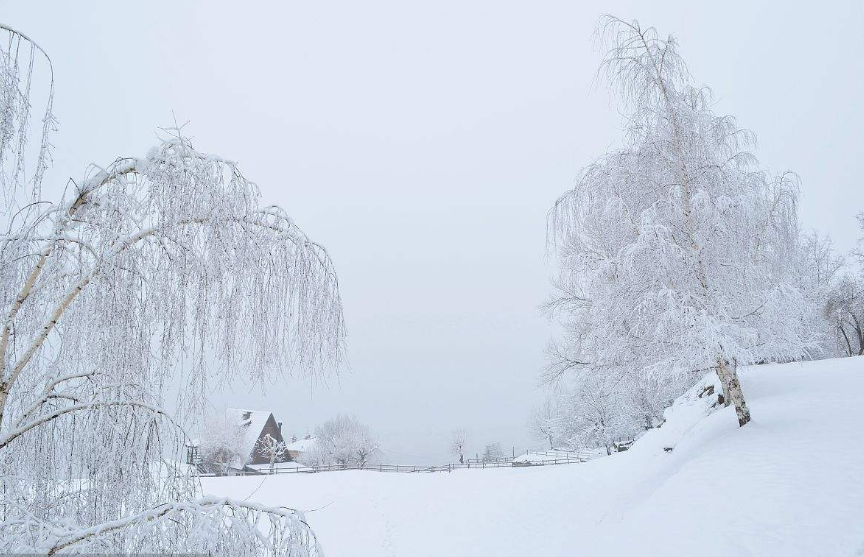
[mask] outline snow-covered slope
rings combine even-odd
[[[864,403],[864,357],[797,364],[762,366],[744,369],[741,377],[755,419],[739,430],[732,408],[709,409],[716,397],[694,395],[712,381],[708,377],[667,411],[667,423],[643,436],[630,451],[580,464],[549,467],[457,471],[432,474],[388,474],[358,471],[297,475],[205,479],[205,490],[213,494],[252,499],[271,505],[286,505],[312,511],[307,515],[329,557],[510,556],[620,555],[723,556],[864,555]]]

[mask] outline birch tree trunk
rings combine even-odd
[[[737,372],[737,365],[728,363],[724,358],[718,358],[717,374],[722,383],[725,397],[725,405],[733,404],[735,408],[740,428],[746,425],[751,419],[750,412],[745,401]]]

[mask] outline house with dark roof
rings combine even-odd
[[[232,431],[225,431],[225,437],[237,440],[236,454],[226,466],[203,461],[199,453],[199,444],[196,439],[187,444],[187,463],[196,465],[201,473],[228,474],[239,472],[253,473],[257,471],[250,466],[265,464],[269,464],[270,457],[260,451],[261,444],[267,436],[280,443],[284,443],[282,432],[282,423],[276,421],[274,416],[271,412],[233,408],[226,408],[226,419],[222,422],[226,428],[238,428]],[[280,463],[292,461],[289,451],[285,451],[283,456],[277,458],[275,462]]]

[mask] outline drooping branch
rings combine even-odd
[[[43,404],[49,400],[54,394],[53,392],[56,387],[65,382],[93,376],[95,372],[82,372],[58,377],[52,380],[45,388],[42,395],[25,410],[21,414],[15,425],[16,427],[21,426],[24,421]]]
[[[69,290],[20,359],[13,365],[7,377],[0,375],[3,380],[0,384],[0,426],[2,424],[6,400],[18,377],[55,328],[59,320],[82,291],[105,269],[111,266],[116,258],[147,238],[168,233],[179,228],[198,225],[212,227],[232,225],[251,226],[274,232],[281,238],[291,243],[299,250],[308,250],[315,258],[327,277],[333,281],[333,287],[338,297],[338,282],[324,247],[309,241],[275,206],[250,212],[246,216],[214,215],[185,218],[173,223],[167,223],[141,230],[120,241],[94,263],[91,271]],[[139,168],[148,166],[137,159],[118,159],[110,171],[102,171],[87,181],[65,213],[71,218],[84,206],[95,190],[108,184],[122,176],[139,173]],[[45,247],[40,259],[11,310],[0,343],[0,371],[4,371],[6,347],[14,320],[32,290],[56,244],[56,237]],[[211,162],[212,156],[196,155],[201,160]]]
[[[205,497],[196,500],[167,503],[126,518],[108,522],[64,536],[49,548],[46,554],[53,555],[95,537],[108,536],[116,532],[143,524],[149,524],[160,519],[174,515],[179,519],[185,514],[199,513],[210,510],[215,510],[222,521],[235,522],[238,518],[245,521],[251,517],[249,533],[252,539],[256,538],[257,521],[252,514],[264,514],[275,520],[283,519],[303,527],[303,532],[291,533],[302,540],[306,555],[313,556],[319,554],[318,543],[302,512],[286,507],[271,507],[246,501],[240,501],[230,498]]]
[[[0,449],[2,449],[14,440],[35,428],[70,413],[108,407],[119,406],[143,408],[155,414],[161,415],[173,423],[173,418],[164,411],[151,405],[134,401],[97,401],[97,402],[78,404],[61,408],[46,414],[42,415],[30,422],[16,427],[0,437]],[[188,437],[184,431],[184,437]]]

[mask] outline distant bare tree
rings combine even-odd
[[[482,458],[484,462],[490,462],[500,460],[506,457],[503,449],[500,443],[495,442],[486,445],[484,451]]]
[[[269,462],[269,469],[271,473],[274,471],[276,461],[282,459],[287,453],[287,447],[285,443],[274,438],[269,433],[257,441],[255,450],[259,454],[266,457]]]
[[[458,456],[460,464],[464,463],[464,453],[468,438],[468,433],[466,429],[462,428],[457,428],[451,432],[450,449],[451,454]]]
[[[849,273],[839,280],[829,293],[825,311],[836,333],[836,338],[844,355],[849,356],[864,355],[864,274],[856,273]]]
[[[556,394],[552,393],[544,399],[544,401],[533,410],[529,419],[529,428],[536,436],[548,442],[550,450],[554,449],[554,441],[559,429],[559,425],[561,417]]]
[[[850,259],[844,262],[842,258],[834,254],[829,240],[814,235],[802,238],[801,250],[802,254],[798,273],[807,291],[816,302],[814,305],[819,311],[814,312],[814,317],[821,317],[826,330],[827,344],[825,351],[827,356],[835,355],[852,356],[864,355],[864,235],[859,239],[857,247],[852,251]],[[864,214],[858,214],[857,218],[864,234]]]
[[[798,255],[795,270],[797,285],[811,310],[807,312],[808,327],[818,335],[819,349],[814,355],[820,357],[834,357],[846,352],[848,348],[841,338],[843,330],[840,326],[848,316],[843,316],[844,296],[849,293],[847,281],[855,277],[847,273],[846,261],[835,253],[830,239],[814,232],[807,235],[802,235],[798,243]]]
[[[862,233],[857,246],[852,255],[858,263],[858,268],[843,279],[831,301],[832,314],[838,331],[843,340],[843,345],[847,355],[864,355],[864,213],[859,213],[857,217]]]

